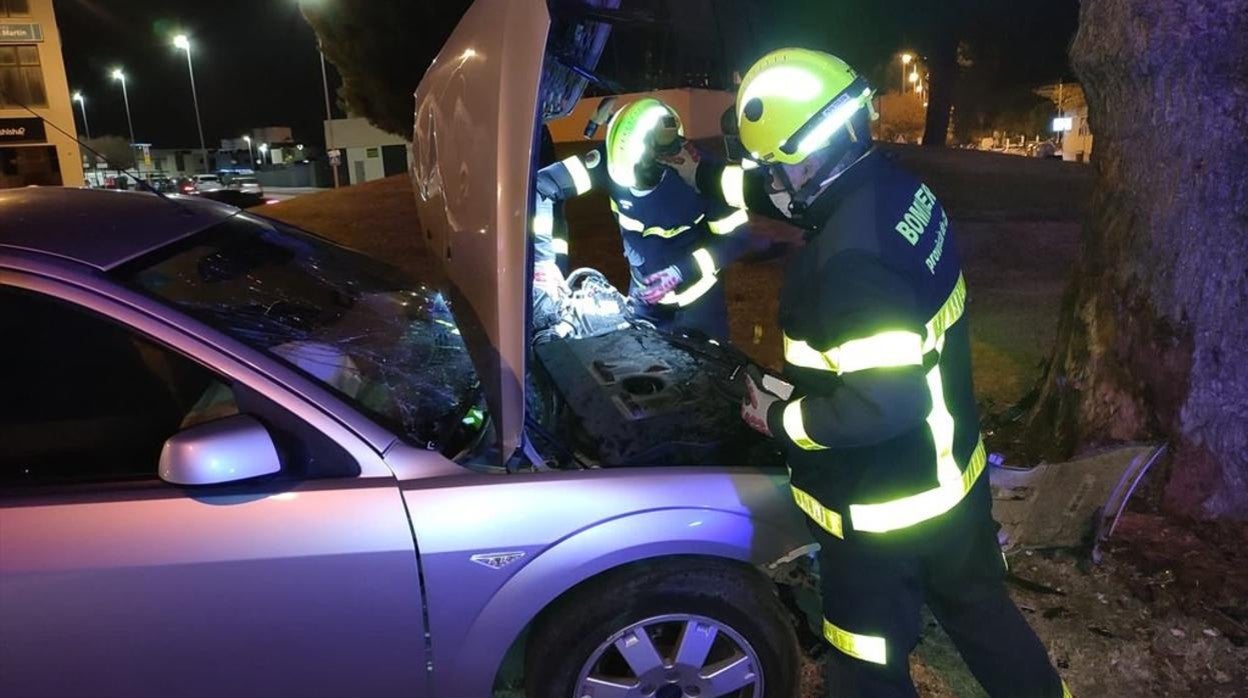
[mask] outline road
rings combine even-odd
[[[265,187],[265,197],[271,200],[284,201],[295,198],[302,195],[319,193],[327,190],[327,189],[312,187]]]

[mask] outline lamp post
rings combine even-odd
[[[245,135],[241,138],[247,143],[249,151],[249,167],[254,167],[256,163],[252,139],[250,135]]]
[[[120,82],[122,90],[130,138],[131,147],[133,148],[136,142],[128,99],[128,95],[126,77],[122,68],[115,68],[110,75],[112,79]]]
[[[320,55],[320,59],[326,114],[327,136],[327,145],[326,150],[331,151],[335,150],[334,141],[331,105],[329,93],[325,56],[318,43],[318,51]],[[334,159],[331,155],[330,160],[330,165],[334,188],[339,188],[340,184],[340,178],[338,168],[334,163]]]
[[[185,51],[186,55],[194,106],[196,121],[202,156],[206,172],[211,172],[203,131],[193,69],[193,64],[191,56],[191,46],[188,37],[184,34],[180,34],[174,37],[174,47]]]
[[[902,65],[902,74],[901,93],[905,95],[906,87],[906,74],[909,65],[913,59],[913,55],[909,53],[902,53],[900,57]]]
[[[85,99],[82,93],[77,91],[72,94],[72,100],[78,103],[83,121],[85,134],[87,139],[91,139],[89,124],[85,107]]]
[[[269,145],[266,143],[262,143],[257,147],[261,155],[261,161],[262,167],[267,160],[267,156],[269,149]]]

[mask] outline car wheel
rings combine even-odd
[[[525,690],[530,698],[788,698],[795,694],[798,678],[798,645],[787,611],[778,599],[773,585],[760,575],[711,560],[673,559],[647,563],[606,575],[573,592],[542,616],[531,633],[526,652]]]

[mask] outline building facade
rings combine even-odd
[[[83,186],[84,178],[80,149],[74,137],[66,135],[49,126],[48,122],[76,136],[77,130],[62,54],[62,47],[52,0],[0,0],[0,188],[40,185]]]
[[[376,128],[363,118],[352,117],[324,122],[327,148],[332,159],[334,150],[338,151],[340,179],[343,184],[357,184],[407,172],[411,159],[410,144],[407,140]]]

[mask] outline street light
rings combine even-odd
[[[123,98],[129,131],[131,147],[133,149],[136,142],[128,97],[126,77],[122,68],[114,68],[111,73],[111,78],[116,81],[120,81],[123,94]]]
[[[202,126],[193,69],[193,64],[191,56],[191,46],[188,37],[184,34],[180,34],[174,37],[173,43],[176,48],[186,52],[188,71],[190,79],[198,133],[201,146],[201,152],[206,172],[211,172]]]
[[[260,161],[263,165],[267,160],[267,156],[269,149],[269,145],[266,143],[261,143],[258,147],[261,157]]]
[[[919,75],[918,75],[917,71],[912,71],[909,75],[909,83],[917,83],[919,79]]]
[[[85,99],[83,95],[80,91],[75,91],[72,96],[72,100],[79,104],[84,125],[84,129],[87,140],[91,139],[89,124],[85,107]]]
[[[241,137],[248,143],[249,155],[249,165],[254,166],[255,162],[255,159],[252,139],[250,135],[245,135]]]
[[[900,57],[902,65],[902,80],[901,91],[904,95],[906,86],[905,84],[907,67],[912,61],[914,57],[909,53],[902,53]]]

